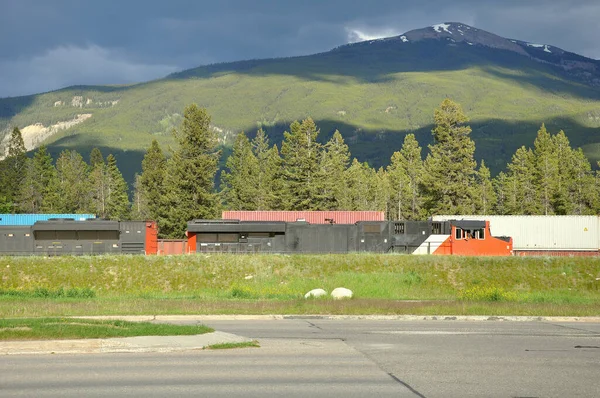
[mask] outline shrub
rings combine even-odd
[[[508,292],[501,288],[493,286],[474,286],[460,291],[458,297],[460,300],[471,301],[489,301],[493,302],[504,301],[517,301],[517,295],[513,292]]]

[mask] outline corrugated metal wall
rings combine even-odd
[[[97,217],[92,214],[0,214],[0,225],[4,226],[15,225],[31,226],[38,221],[45,221],[56,218],[69,219],[80,220],[93,219]]]
[[[584,250],[597,251],[600,247],[599,216],[534,216],[512,215],[505,216],[491,215],[441,215],[432,217],[433,221],[458,220],[462,219],[471,220],[489,220],[492,236],[509,236],[513,238],[513,250]]]
[[[372,211],[224,211],[222,214],[222,219],[236,219],[242,221],[277,221],[294,222],[300,220],[306,221],[311,224],[329,224],[331,219],[336,224],[353,224],[360,221],[385,221],[385,216],[384,212]]]

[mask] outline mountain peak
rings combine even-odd
[[[446,22],[420,29],[409,31],[403,35],[407,41],[412,41],[416,42],[429,39],[446,40],[451,43],[460,43],[470,45],[480,45],[492,48],[512,51],[524,55],[528,55],[521,45],[516,42],[483,30],[475,28],[466,24],[458,22]]]

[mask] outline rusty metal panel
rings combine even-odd
[[[243,221],[282,221],[289,222],[304,221],[313,224],[354,224],[361,221],[385,221],[385,216],[384,212],[374,211],[225,211],[221,214],[223,219],[233,219]]]
[[[158,250],[157,254],[162,255],[180,255],[186,253],[186,240],[164,240],[158,239]]]

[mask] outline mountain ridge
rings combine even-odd
[[[213,126],[226,144],[239,130],[251,133],[263,127],[276,143],[292,121],[311,116],[321,126],[323,140],[338,128],[349,143],[353,155],[374,165],[385,165],[394,150],[398,150],[405,133],[415,133],[423,147],[430,141],[433,111],[446,96],[462,104],[471,121],[479,159],[483,158],[497,173],[520,145],[531,146],[537,129],[544,121],[553,132],[564,129],[575,146],[584,146],[589,157],[600,159],[600,90],[597,84],[600,62],[548,45],[503,38],[492,33],[457,22],[451,22],[418,29],[393,37],[343,45],[326,52],[296,57],[249,60],[201,66],[172,74],[164,78],[125,86],[74,86],[38,95],[0,99],[0,130],[13,125],[23,127],[40,123],[47,126],[72,119],[83,113],[92,114],[90,118],[67,130],[61,130],[46,141],[54,152],[67,148],[82,148],[85,152],[98,145],[105,155],[110,151],[122,153],[120,160],[140,159],[154,137],[166,148],[172,141],[169,131],[180,122],[182,109],[192,101],[207,108],[213,119]],[[134,172],[141,167],[131,164]]]

